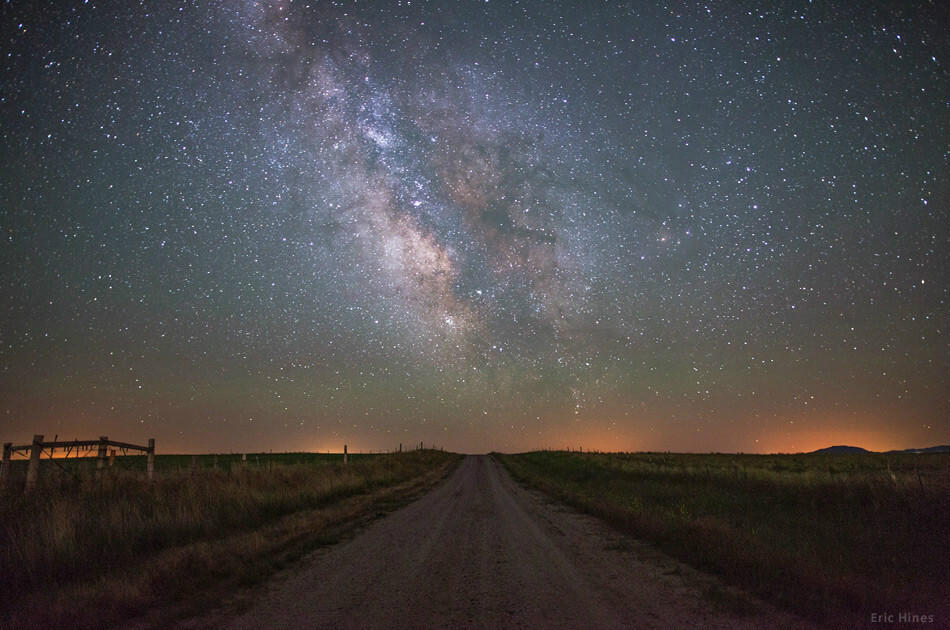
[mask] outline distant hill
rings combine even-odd
[[[873,452],[860,447],[843,445],[837,445],[812,451],[812,453],[820,454],[833,453],[868,453]],[[890,453],[937,453],[950,452],[950,445],[940,445],[924,448],[916,448],[908,449],[887,451]]]
[[[828,447],[811,452],[816,454],[831,453],[866,453],[870,452],[865,449],[860,447],[841,445],[834,446]]]

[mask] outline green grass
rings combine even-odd
[[[115,622],[153,606],[186,598],[224,578],[233,583],[253,582],[308,550],[334,538],[334,530],[347,521],[375,516],[397,506],[406,492],[386,491],[445,471],[459,456],[430,449],[396,454],[352,456],[345,466],[341,455],[305,454],[249,455],[245,465],[238,456],[200,456],[197,474],[191,474],[191,456],[157,456],[155,481],[146,480],[143,457],[120,458],[101,476],[94,474],[94,461],[53,462],[43,459],[41,480],[36,490],[24,494],[14,474],[0,496],[0,609],[11,610],[24,601],[60,598],[64,612],[72,605],[105,612],[99,615],[83,615],[66,623],[62,617],[51,619],[63,627],[106,627],[96,619]]]
[[[808,617],[836,626],[849,626],[877,611],[917,611],[947,615],[950,589],[950,457],[946,454],[765,455],[603,454],[557,452],[536,452],[499,457],[516,479],[578,509],[603,518],[625,532],[649,540],[671,555]]]

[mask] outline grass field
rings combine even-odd
[[[232,453],[210,454],[156,454],[155,469],[157,473],[178,473],[190,470],[193,458],[197,457],[198,471],[215,470],[229,471],[241,467],[270,467],[292,464],[322,464],[343,463],[342,453],[319,453],[297,452],[293,453],[256,453],[240,454]],[[87,477],[95,472],[97,464],[96,450],[87,451],[85,456],[62,458],[61,448],[51,460],[45,452],[40,467],[40,482],[56,486],[76,480],[77,476]],[[114,473],[131,472],[146,473],[147,456],[143,454],[117,456],[109,467]],[[11,462],[11,470],[7,488],[22,488],[26,475],[28,459],[21,457]],[[349,453],[348,458],[352,463],[364,457],[372,457],[377,454]]]
[[[598,454],[554,451],[498,456],[515,478],[557,500],[604,519],[626,533],[652,541],[667,553],[798,613],[834,627],[864,627],[872,612],[930,614],[946,620],[950,610],[950,454],[709,455],[673,454]]]
[[[429,449],[396,454],[352,455],[344,466],[342,455],[308,454],[251,454],[243,464],[240,455],[200,455],[195,475],[191,469],[191,456],[157,455],[155,481],[145,479],[145,456],[120,457],[101,477],[94,474],[95,460],[43,460],[40,483],[34,491],[22,493],[22,462],[16,462],[10,481],[0,496],[0,610],[7,611],[0,621],[0,627],[45,627],[104,628],[157,607],[187,602],[207,604],[207,594],[216,589],[224,593],[258,581],[304,553],[327,542],[349,524],[391,510],[427,484],[445,476],[459,456]]]

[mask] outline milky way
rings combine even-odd
[[[384,448],[425,440],[461,451],[570,445],[609,449],[795,451],[845,441],[872,449],[947,442],[950,352],[946,342],[948,273],[948,15],[934,4],[880,4],[854,14],[847,4],[791,3],[770,11],[739,3],[679,5],[531,2],[350,2],[73,3],[41,8],[14,1],[4,12],[2,38],[2,298],[0,398],[4,442],[33,435],[151,437],[176,450]]]

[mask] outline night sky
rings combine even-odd
[[[422,441],[465,452],[571,446],[607,450],[795,452],[844,443],[881,451],[950,442],[948,311],[949,13],[936,2],[699,3],[454,1],[412,2],[122,2],[6,2],[2,9],[0,228],[0,440],[27,444],[34,433],[71,438],[157,439],[159,451],[378,450]]]

